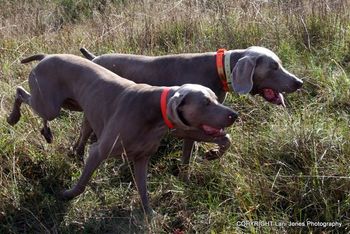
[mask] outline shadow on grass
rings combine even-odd
[[[124,207],[114,206],[116,207],[100,208],[95,211],[94,215],[82,223],[71,223],[60,230],[61,232],[66,233],[74,233],[78,232],[91,233],[143,233],[147,228],[147,223],[140,209],[136,209],[132,210],[123,208]]]
[[[34,162],[31,158],[26,155],[19,156],[16,165],[20,170],[24,178],[19,180],[17,183],[16,197],[12,198],[14,202],[6,207],[3,218],[0,225],[0,233],[36,233],[51,232],[58,229],[62,222],[67,208],[67,203],[64,202],[58,199],[56,195],[59,188],[63,185],[61,172],[64,171],[61,164],[60,167],[50,168],[42,161]]]

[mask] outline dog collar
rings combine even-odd
[[[232,82],[230,78],[231,76],[231,55],[232,51],[230,49],[229,51],[225,51],[224,56],[224,66],[226,78],[226,82],[228,90],[232,90]]]
[[[230,65],[230,59],[231,51],[226,51],[226,49],[221,48],[217,50],[216,57],[216,64],[217,70],[222,86],[223,90],[227,92],[230,90],[229,85],[231,84],[230,77],[230,70],[231,72]]]
[[[174,126],[170,121],[168,117],[166,111],[167,113],[167,97],[170,90],[171,89],[167,87],[165,88],[164,88],[161,94],[160,104],[161,108],[162,116],[165,123],[170,129],[174,128]]]

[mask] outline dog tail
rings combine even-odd
[[[92,60],[97,57],[85,48],[83,47],[79,49],[81,50],[80,51],[87,59]]]
[[[40,61],[46,57],[46,55],[44,54],[37,54],[23,59],[22,58],[21,63],[26,63],[36,60]]]

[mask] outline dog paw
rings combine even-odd
[[[22,115],[18,112],[13,112],[13,114],[12,112],[8,118],[7,116],[7,120],[8,124],[11,124],[9,125],[14,126],[19,120],[21,116]]]
[[[71,192],[70,190],[63,190],[65,191],[61,191],[58,195],[58,198],[63,201],[68,201],[73,199],[74,197]]]
[[[47,142],[48,143],[50,143],[48,144],[52,143],[53,136],[50,128],[48,126],[47,128],[43,128],[41,129],[41,133],[44,137]]]
[[[215,160],[221,157],[222,155],[218,149],[214,149],[210,150],[206,152],[205,151],[204,158],[204,159],[209,161],[214,160]]]
[[[75,149],[71,147],[68,149],[68,153],[67,155],[72,159],[78,163],[84,163],[84,155],[78,155]]]
[[[84,155],[85,151],[83,147],[79,147],[76,149],[74,149],[74,152],[77,159],[82,162],[84,161]]]
[[[188,164],[181,164],[183,165],[179,165],[178,168],[179,171],[178,172],[177,177],[184,182],[187,183],[190,181],[190,169]]]
[[[178,176],[180,170],[178,169],[180,169],[179,166],[179,161],[176,159],[170,159],[170,163],[169,170],[172,175],[177,176]]]
[[[83,162],[84,162],[85,146],[85,145],[80,144],[80,143],[79,139],[74,145],[75,146],[70,147],[70,152],[69,156],[76,158],[78,161]]]
[[[145,208],[145,213],[147,216],[147,217],[151,219],[157,216],[157,212],[151,208],[147,208],[146,210]]]

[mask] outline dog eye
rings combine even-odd
[[[205,105],[207,106],[211,104],[211,100],[209,98],[205,98]]]
[[[273,62],[271,65],[272,70],[278,70],[279,68],[279,64],[277,62]]]

